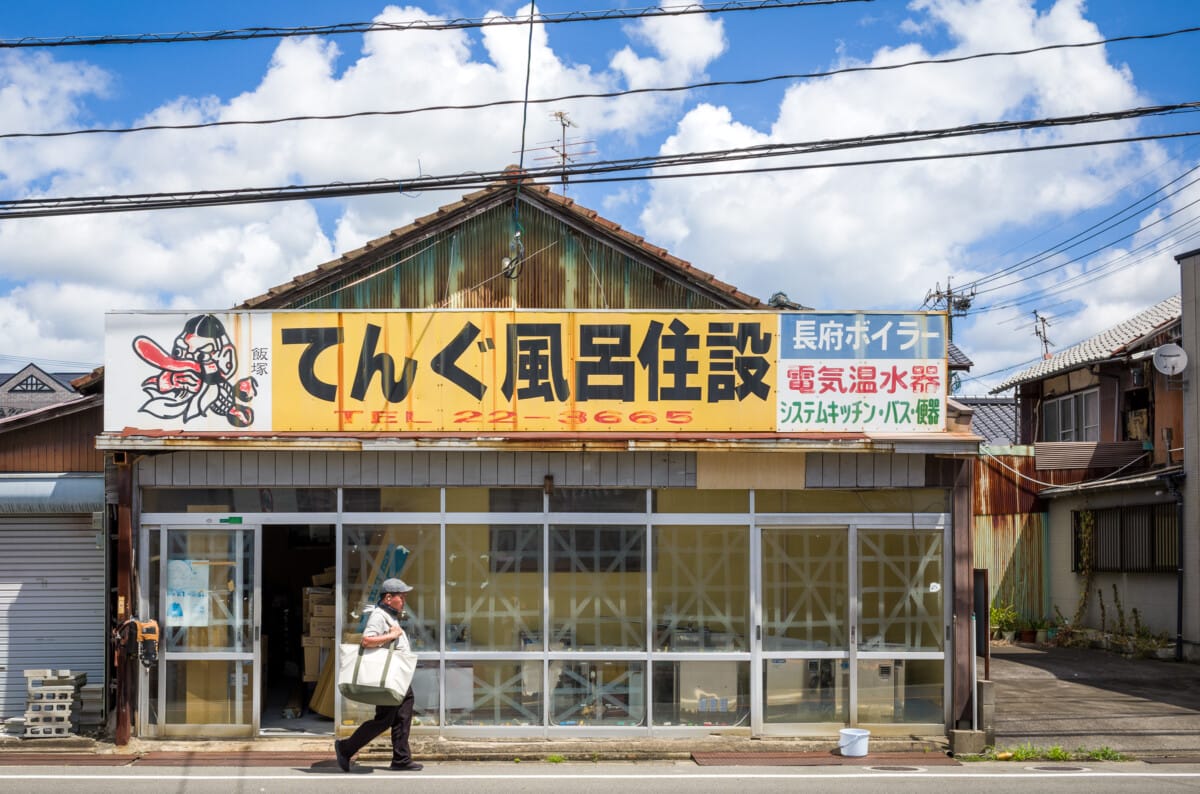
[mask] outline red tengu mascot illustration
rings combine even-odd
[[[207,415],[224,416],[234,427],[246,427],[253,423],[253,410],[248,404],[257,393],[257,381],[252,377],[245,377],[235,382],[230,381],[237,368],[237,352],[220,320],[211,314],[190,317],[176,338],[169,353],[147,336],[139,336],[133,340],[134,352],[145,362],[156,368],[159,372],[143,381],[142,388],[149,397],[139,410],[161,418],[182,418],[184,422]]]

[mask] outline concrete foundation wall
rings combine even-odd
[[[1116,631],[1118,617],[1113,595],[1113,585],[1116,585],[1125,614],[1128,631],[1134,631],[1132,609],[1137,608],[1142,623],[1154,633],[1165,632],[1173,639],[1176,633],[1177,578],[1175,573],[1117,573],[1097,572],[1094,576],[1089,595],[1088,606],[1082,621],[1084,627],[1101,628],[1101,615],[1097,590],[1103,591],[1107,631]],[[1072,571],[1072,511],[1135,503],[1138,498],[1155,497],[1153,490],[1138,492],[1055,499],[1050,510],[1049,571],[1049,595],[1051,618],[1055,605],[1069,621],[1074,618],[1084,577]]]

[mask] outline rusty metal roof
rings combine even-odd
[[[772,307],[622,227],[542,185],[513,180],[477,191],[326,263],[235,307],[241,309],[306,308],[334,308],[329,305],[311,305],[316,301],[329,299],[333,292],[347,288],[347,279],[374,279],[381,263],[399,264],[398,255],[404,252],[403,263],[414,272],[411,281],[429,280],[416,259],[423,246],[437,243],[455,228],[520,201],[522,224],[533,224],[538,214],[549,215],[573,232],[615,250],[660,275],[654,286],[660,289],[664,277],[704,300],[705,305],[675,306],[670,308],[705,308],[768,309]],[[354,280],[359,292],[349,302],[366,305],[339,306],[335,308],[425,308],[451,305],[411,285],[405,290],[378,283],[370,295]],[[571,286],[569,277],[543,285],[529,303],[512,308],[606,308],[605,302],[583,307],[569,293]],[[495,252],[508,238],[497,231],[498,221],[479,220],[470,242],[462,243]],[[476,289],[482,287],[480,279],[495,272],[495,265],[489,262],[481,272],[482,263],[475,264],[475,273],[466,280]],[[499,300],[467,295],[459,305],[496,305]],[[668,308],[640,305],[636,296],[621,308]],[[526,238],[527,250],[534,250],[543,242]],[[584,250],[582,259],[593,269],[593,257]],[[463,252],[462,259],[471,259],[471,250]],[[586,273],[583,260],[574,266]],[[447,266],[426,262],[426,268]],[[652,293],[648,283],[644,295]],[[536,282],[527,288],[538,289]]]

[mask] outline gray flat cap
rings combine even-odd
[[[382,583],[380,590],[381,594],[402,594],[413,590],[413,587],[407,584],[403,581],[397,578],[389,578]]]

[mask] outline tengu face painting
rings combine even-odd
[[[147,398],[139,411],[161,418],[180,419],[185,423],[205,416],[224,416],[233,427],[247,428],[254,422],[254,413],[250,403],[258,393],[257,382],[252,376],[234,380],[238,365],[238,354],[222,322],[211,314],[190,317],[173,341],[169,352],[155,340],[141,334],[133,340],[134,353],[143,361],[155,369],[157,373],[143,380],[141,387]]]

